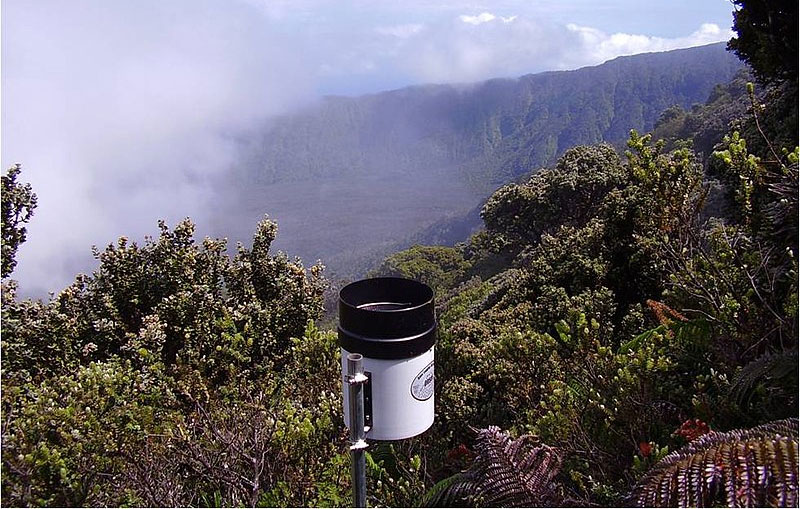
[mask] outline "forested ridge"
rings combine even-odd
[[[327,178],[341,174],[412,172],[448,169],[454,176],[468,181],[488,192],[531,169],[552,164],[560,154],[574,145],[603,142],[623,144],[630,129],[651,130],[661,111],[675,104],[685,108],[705,101],[708,92],[716,83],[727,82],[743,64],[724,48],[724,42],[701,47],[616,58],[600,65],[571,71],[550,72],[462,85],[423,85],[354,98],[329,96],[321,104],[271,122],[251,154],[256,161],[247,180],[264,183],[312,178]]]
[[[436,419],[431,429],[412,440],[371,444],[367,457],[369,506],[516,506],[796,506],[798,502],[798,287],[797,6],[737,0],[735,51],[753,72],[720,85],[704,105],[663,108],[651,133],[629,131],[625,150],[606,144],[575,145],[542,171],[509,169],[509,175],[531,174],[494,192],[480,210],[483,228],[455,247],[418,245],[388,257],[372,274],[418,278],[435,288],[440,335],[436,349]],[[24,181],[24,168],[15,165],[2,178],[2,504],[30,506],[341,506],[350,504],[349,457],[342,416],[340,360],[335,332],[323,327],[324,269],[272,251],[278,225],[266,219],[257,225],[252,244],[228,256],[224,240],[196,240],[188,219],[139,244],[126,238],[95,252],[97,267],[46,302],[17,299],[12,278],[17,249],[35,218],[36,195]],[[794,37],[767,37],[777,25]]]
[[[266,213],[277,219],[283,229],[276,246],[308,260],[324,259],[331,279],[360,277],[385,256],[416,243],[453,243],[463,240],[480,221],[476,210],[496,188],[553,162],[573,145],[606,142],[623,148],[630,129],[650,131],[665,108],[676,105],[686,110],[704,102],[717,83],[727,83],[744,64],[720,44],[618,58],[597,66],[458,85],[422,85],[357,97],[328,97],[300,111],[275,118],[241,141],[242,159],[226,181],[231,199],[222,201],[223,209],[215,218],[217,234],[246,242],[251,234],[251,225]]]

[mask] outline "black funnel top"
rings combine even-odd
[[[349,352],[358,352],[366,357],[380,359],[398,359],[416,357],[431,348],[435,344],[436,326],[433,291],[429,286],[413,280],[401,278],[384,277],[361,280],[345,286],[339,293],[339,324],[338,331],[340,346]]]

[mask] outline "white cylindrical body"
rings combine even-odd
[[[400,359],[375,359],[363,356],[363,368],[370,378],[371,408],[365,408],[365,412],[371,413],[372,425],[366,436],[369,440],[397,440],[416,436],[429,428],[434,420],[434,346],[416,357]],[[348,411],[349,395],[347,389],[344,393],[345,424],[349,427],[349,415]],[[349,352],[341,348],[342,364],[342,373],[345,380],[347,371],[346,360]]]

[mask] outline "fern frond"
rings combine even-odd
[[[667,337],[673,337],[675,342],[688,352],[697,352],[702,351],[709,339],[711,329],[709,323],[703,319],[694,319],[685,321],[674,321],[657,326],[642,333],[625,343],[621,344],[618,350],[619,353],[625,353],[629,350],[636,351],[644,344],[649,341],[656,335],[670,335]]]
[[[736,401],[741,403],[746,400],[753,388],[762,380],[780,380],[796,373],[798,364],[798,349],[765,354],[745,365],[736,374],[732,381],[730,390]]]
[[[553,479],[560,471],[561,459],[554,449],[539,443],[535,437],[526,435],[514,440],[498,428],[493,426],[479,431],[475,447],[476,457],[470,467],[464,472],[440,482],[426,495],[424,504],[428,506],[452,506],[466,504],[473,506],[506,507],[525,507],[547,505],[553,500],[555,489]]]
[[[702,506],[724,503],[731,507],[740,506],[750,507],[761,506],[796,506],[798,502],[798,419],[788,419],[765,424],[751,429],[730,431],[725,433],[712,432],[704,435],[681,449],[670,454],[649,471],[632,492],[630,500],[638,506],[677,506],[681,507]]]
[[[444,479],[433,486],[425,495],[420,506],[427,507],[462,507],[467,506],[475,490],[472,482],[462,473],[458,473],[454,475]]]

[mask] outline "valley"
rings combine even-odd
[[[213,234],[248,244],[257,221],[266,214],[281,225],[276,247],[293,256],[300,256],[307,266],[322,258],[331,277],[360,277],[387,255],[415,243],[452,243],[466,239],[427,230],[433,225],[453,221],[467,224],[458,231],[469,231],[481,224],[474,212],[495,189],[553,163],[568,147],[604,142],[623,148],[630,129],[651,130],[663,110],[675,104],[683,108],[705,102],[715,85],[728,82],[743,64],[720,43],[701,47],[618,58],[598,66],[462,85],[424,85],[357,97],[328,97],[317,105],[288,116],[273,119],[262,130],[243,141],[241,161],[217,201],[223,204],[212,225]]]

